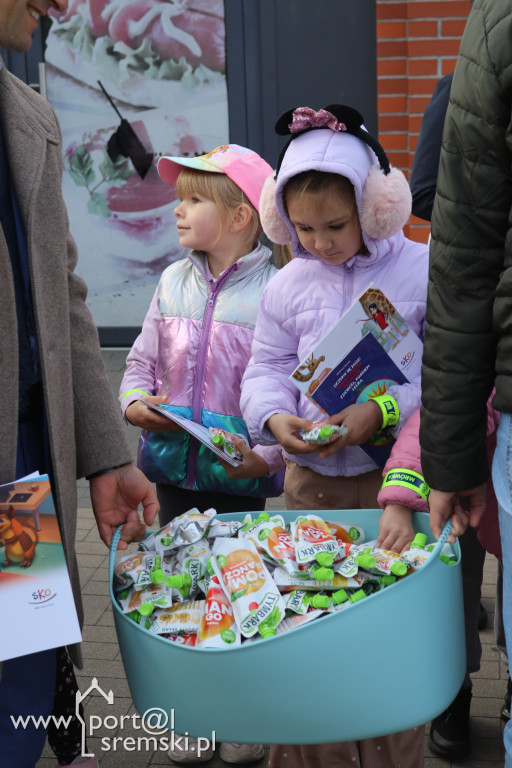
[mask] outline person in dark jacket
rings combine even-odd
[[[503,556],[503,617],[509,655],[512,647],[512,224],[512,132],[510,119],[512,104],[512,3],[508,0],[475,0],[461,43],[446,116],[436,196],[433,210],[427,321],[423,361],[421,429],[422,461],[426,482],[431,486],[430,511],[433,533],[438,536],[446,520],[453,522],[452,537],[462,534],[468,525],[476,526],[484,510],[484,490],[489,471],[485,446],[486,402],[495,384],[494,406],[500,413],[497,447],[493,463],[493,483],[498,500]],[[506,768],[512,768],[512,722],[505,727]]]

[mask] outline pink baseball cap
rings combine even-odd
[[[258,210],[262,188],[266,179],[274,173],[270,165],[255,152],[247,148],[234,144],[220,145],[210,152],[196,157],[176,157],[164,156],[160,158],[157,168],[159,174],[163,181],[175,185],[180,172],[185,167],[207,172],[224,173],[243,191],[254,207]]]

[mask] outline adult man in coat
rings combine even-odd
[[[132,463],[124,429],[103,365],[96,329],[85,303],[87,286],[74,272],[77,259],[76,246],[69,232],[67,215],[61,191],[62,158],[60,130],[54,112],[45,100],[9,73],[0,58],[0,362],[2,369],[2,406],[0,452],[0,483],[10,482],[18,475],[37,470],[49,473],[79,620],[83,619],[76,559],[74,549],[77,507],[76,478],[89,477],[92,505],[102,540],[108,545],[117,526],[124,523],[122,547],[144,535],[145,526],[139,518],[138,505],[143,503],[145,523],[151,524],[159,507],[150,482]],[[0,762],[10,768],[27,768],[36,764],[44,745],[45,729],[14,729],[10,715],[50,715],[55,681],[55,649],[3,662],[0,683]],[[65,11],[68,0],[0,0],[0,46],[21,52],[28,51],[40,18],[52,7]],[[69,650],[74,662],[81,662],[78,647]],[[3,631],[9,631],[9,624],[3,616]]]

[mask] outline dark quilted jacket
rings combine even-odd
[[[423,363],[421,436],[423,469],[427,482],[435,489],[457,491],[472,488],[485,481],[489,474],[485,444],[487,418],[486,401],[496,383],[495,409],[512,413],[512,4],[512,0],[475,0],[463,37],[455,71],[444,131],[436,198],[433,210],[426,334]]]

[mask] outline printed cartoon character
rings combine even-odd
[[[306,361],[303,365],[298,366],[297,370],[292,374],[293,378],[299,381],[304,382],[309,381],[312,377],[318,366],[325,360],[325,356],[321,356],[315,360],[313,353]],[[304,369],[307,369],[308,373],[304,374],[299,372]]]
[[[9,565],[13,563],[18,563],[23,567],[28,567],[32,564],[35,554],[36,545],[38,541],[38,537],[36,532],[23,526],[15,517],[15,511],[13,506],[10,506],[7,512],[0,513],[0,545],[5,546],[5,559],[2,565]]]

